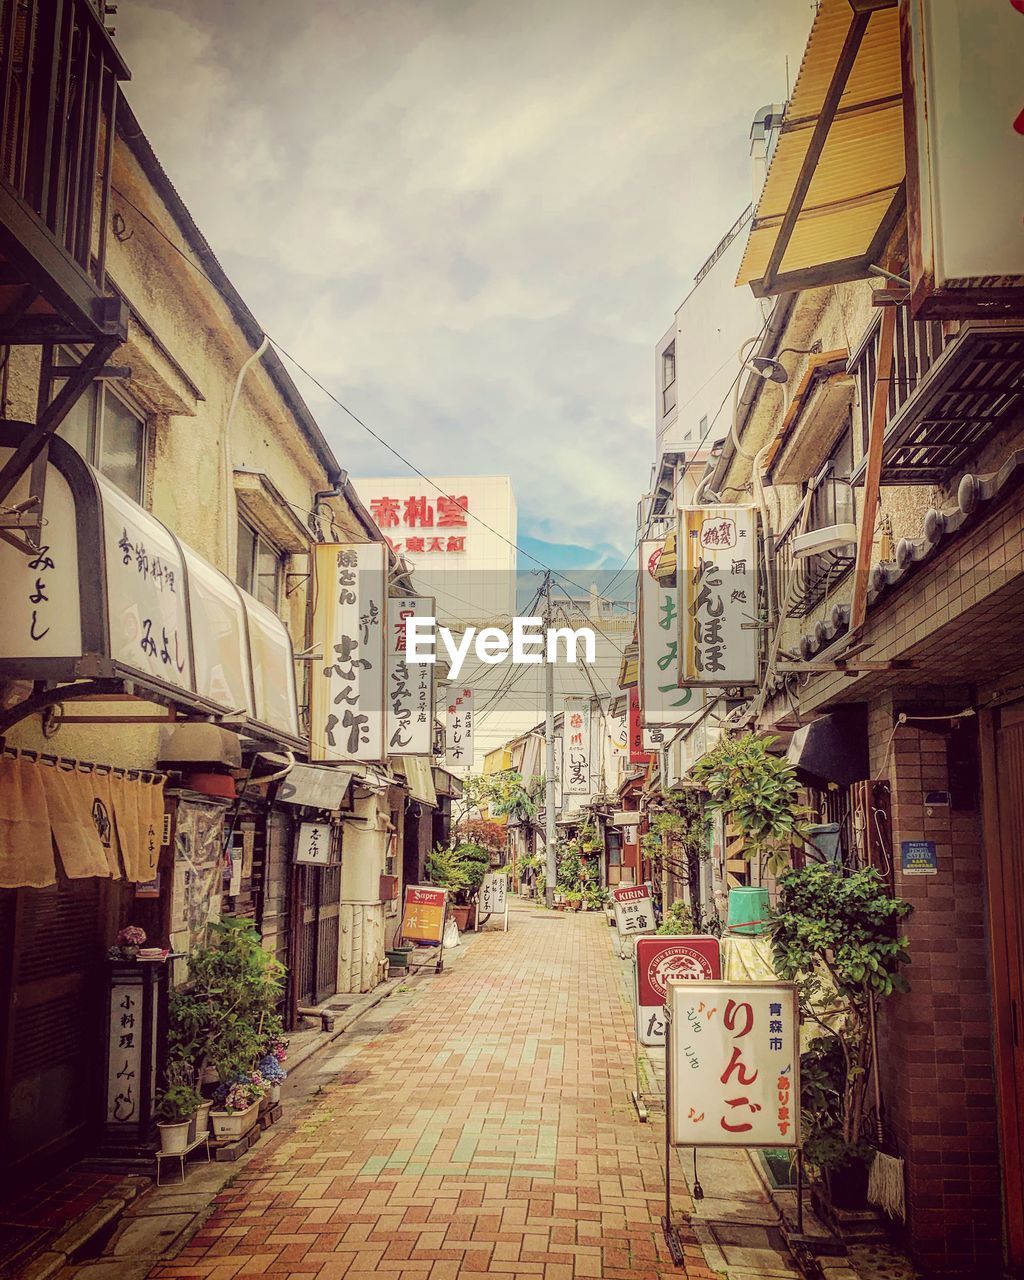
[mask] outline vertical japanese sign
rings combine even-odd
[[[508,915],[509,905],[507,879],[505,872],[490,872],[485,875],[480,888],[480,915],[498,915],[503,916],[503,930],[508,931]]]
[[[697,689],[679,686],[679,639],[679,593],[674,585],[664,585],[654,576],[664,546],[661,540],[649,539],[641,542],[638,586],[639,598],[639,698],[642,723],[646,730],[682,725],[691,720],[703,708],[704,698]]]
[[[589,698],[567,698],[563,701],[563,756],[562,771],[563,795],[585,796],[591,794],[591,707]]]
[[[720,941],[712,936],[665,936],[637,938],[635,960],[636,1029],[638,1042],[643,1045],[664,1047],[666,1038],[666,1023],[664,1012],[669,980],[703,981],[721,979]]]
[[[652,757],[651,753],[644,748],[643,727],[641,715],[638,686],[633,686],[628,691],[628,758],[631,765],[644,765],[650,763]]]
[[[647,885],[617,887],[611,891],[611,895],[616,927],[621,939],[627,936],[633,936],[655,932],[656,927],[653,901]]]
[[[327,867],[331,863],[332,845],[332,832],[330,823],[303,822],[299,825],[295,848],[294,861],[298,864]]]
[[[473,689],[462,687],[457,689],[453,687],[449,690],[446,719],[445,754],[447,764],[472,768],[474,755],[474,723],[475,715]]]
[[[756,511],[753,507],[721,506],[680,509],[677,541],[680,635],[679,652],[679,684],[716,687],[757,684],[758,628]]]
[[[136,1123],[139,1119],[143,1027],[143,987],[135,982],[115,983],[110,988],[107,1102],[107,1122],[114,1125]]]
[[[387,599],[386,582],[387,547],[382,543],[333,543],[316,545],[314,556],[313,640],[323,652],[323,669],[313,667],[311,679],[310,734],[312,759],[324,761],[382,761],[386,758],[385,649]]]
[[[604,770],[606,789],[613,791],[617,788],[622,771],[628,764],[629,745],[628,730],[628,711],[624,697],[618,710],[609,709],[605,718],[604,755]]]
[[[666,1005],[670,1013],[668,1046],[671,1055],[672,1095],[669,1119],[671,1144],[687,1146],[799,1147],[800,1143],[800,1068],[797,990],[792,983],[689,982],[669,979]]]
[[[428,886],[406,886],[401,937],[407,940],[441,944],[443,939],[447,897],[447,890]]]
[[[408,663],[406,653],[406,619],[411,616],[430,617],[434,616],[434,599],[430,597],[389,597],[387,604],[387,742],[389,754],[432,756],[434,705],[433,681],[434,665],[426,663]]]

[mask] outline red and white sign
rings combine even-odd
[[[446,765],[472,769],[474,754],[474,706],[473,689],[466,687],[449,689],[446,718],[445,756]]]
[[[671,1076],[670,1141],[674,1146],[731,1146],[787,1148],[800,1147],[800,1062],[797,988],[794,983],[688,981],[669,978],[666,1004],[671,1015],[667,1043]]]
[[[644,749],[644,739],[638,686],[633,686],[628,689],[628,729],[629,739],[628,748],[630,765],[645,765],[650,763],[653,755]]]
[[[466,552],[466,533],[452,531],[465,530],[468,523],[469,500],[466,495],[439,495],[435,498],[419,495],[387,495],[371,498],[369,503],[371,514],[393,549],[414,554],[461,553]],[[391,535],[390,531],[400,529],[405,535],[404,540]]]
[[[653,901],[649,887],[645,884],[636,886],[621,886],[610,891],[617,929],[621,939],[655,932],[656,926]]]
[[[443,940],[447,897],[447,889],[424,886],[406,886],[401,937],[407,940],[441,944]]]
[[[666,1034],[664,1008],[669,980],[718,980],[721,976],[720,941],[712,936],[664,936],[638,938],[636,945],[636,1021],[638,1042],[645,1045],[664,1046]]]

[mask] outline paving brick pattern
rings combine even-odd
[[[711,1280],[700,1246],[684,1232],[686,1269],[673,1267],[662,1237],[661,1125],[639,1125],[628,1097],[634,1054],[631,1015],[602,914],[560,915],[523,908],[512,913],[510,932],[481,934],[452,970],[431,981],[351,1057],[331,1085],[257,1154],[218,1200],[215,1213],[179,1257],[153,1270],[152,1276],[240,1280],[263,1275],[318,1277],[323,1280],[372,1275],[427,1280],[471,1280],[486,1276],[647,1280],[668,1276]]]

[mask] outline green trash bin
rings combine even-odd
[[[769,900],[768,889],[761,887],[742,887],[731,889],[729,893],[727,931],[734,934],[747,935],[760,935],[765,931]]]

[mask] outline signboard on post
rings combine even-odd
[[[505,872],[489,872],[484,876],[479,893],[479,911],[481,915],[501,915],[503,919],[503,931],[508,931],[508,918],[509,904],[507,878]]]
[[[645,730],[645,749],[656,750],[663,743],[648,735],[647,731],[685,724],[703,709],[704,699],[693,687],[682,687],[679,682],[679,595],[674,585],[663,585],[654,575],[662,553],[663,541],[656,539],[644,539],[640,546],[639,581],[639,698],[642,722]]]
[[[309,822],[299,824],[296,842],[294,860],[296,864],[325,867],[331,864],[332,843],[331,838],[332,833],[330,824]]]
[[[407,886],[405,890],[404,910],[400,937],[408,940],[443,945],[447,898],[447,889],[430,886]]]
[[[635,972],[636,1022],[637,1040],[641,1045],[664,1047],[666,1038],[666,1023],[664,1012],[669,980],[705,981],[721,979],[720,942],[714,936],[664,936],[637,938]]]
[[[679,684],[716,687],[756,684],[758,672],[757,517],[755,508],[748,506],[719,506],[680,509],[677,539],[679,617]]]
[[[653,901],[649,887],[645,884],[635,886],[621,886],[611,890],[611,896],[616,926],[620,939],[620,947],[627,937],[653,933],[656,927]]]
[[[449,690],[446,719],[445,756],[447,765],[456,765],[471,769],[473,764],[474,752],[474,723],[475,715],[473,690],[469,688]]]
[[[797,986],[791,983],[748,983],[669,980],[666,1005],[669,1012],[669,1097],[667,1105],[670,1143],[674,1146],[725,1146],[795,1148],[800,1146],[800,1070]]]
[[[316,544],[314,551],[315,587],[312,634],[323,655],[323,668],[313,667],[311,675],[310,748],[314,761],[381,761],[386,758],[385,669],[386,578],[387,548],[382,542]]]
[[[387,731],[388,753],[415,756],[432,756],[434,707],[433,678],[435,667],[432,663],[408,663],[405,628],[407,617],[433,617],[435,601],[432,597],[405,596],[389,598],[387,602]]]
[[[562,775],[564,795],[589,795],[591,791],[591,708],[589,698],[566,697],[563,703],[563,762]]]

